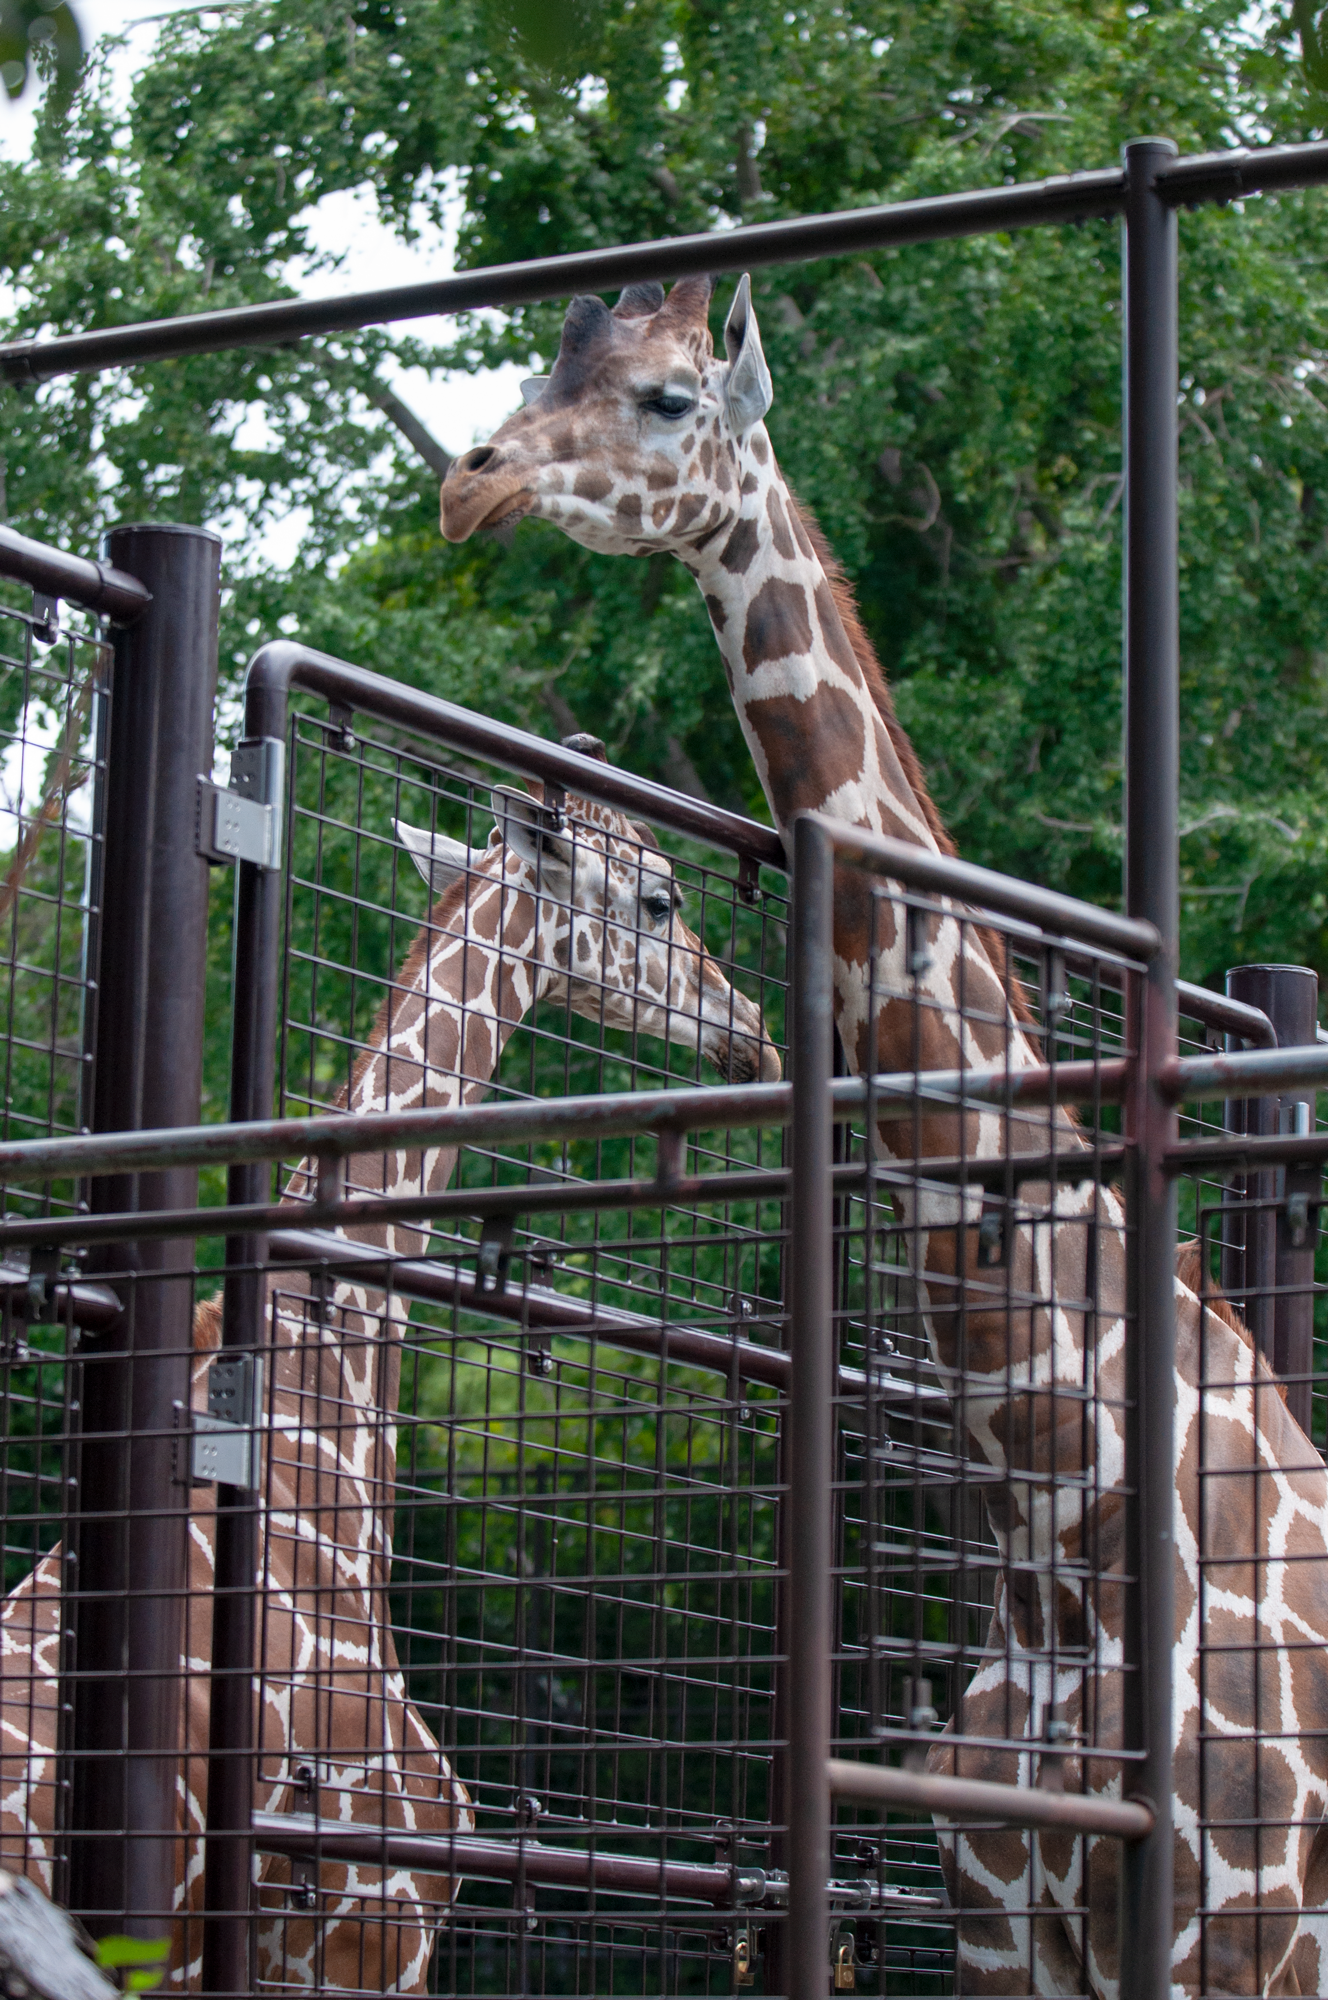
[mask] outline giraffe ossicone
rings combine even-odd
[[[748,280],[739,285],[719,359],[709,332],[710,280],[690,277],[672,287],[630,286],[612,312],[597,298],[571,302],[556,363],[538,397],[449,469],[440,500],[448,540],[526,516],[548,520],[588,549],[642,556],[671,551],[702,591],[745,738],[778,826],[810,809],[932,849],[953,852],[838,564],[782,477],[762,419],[770,394]],[[1328,1475],[1234,1314],[1200,1307],[1200,1267],[1186,1255],[1177,1276],[1173,1991],[1328,1992]],[[931,1767],[1010,1782],[1030,1780],[1048,1704],[1099,1750],[1123,1746],[1126,1217],[1113,1188],[1023,1181],[1008,1237],[1009,1312],[979,1267],[980,1188],[956,1195],[903,1190],[900,1203],[935,1365],[960,1396],[967,1458],[978,1465],[1001,1573],[982,1667],[961,1696],[961,1729],[931,1750]],[[840,1041],[856,1071],[1030,1065],[1041,1059],[1035,1031],[996,939],[952,904],[931,919],[923,973],[887,901],[874,934],[872,889],[856,870],[836,872],[833,975]],[[1115,1848],[1106,1840],[1007,1830],[944,1830],[941,1849],[959,1919],[957,1985],[967,1994],[1080,1993],[1121,2000]],[[1069,1115],[937,1109],[873,1135],[884,1153],[903,1142],[914,1159],[1074,1153],[1086,1139]],[[1066,1759],[1066,1786],[1120,1796],[1125,1765],[1103,1755]],[[1201,1655],[1200,1595],[1218,1643]]]
[[[472,1829],[474,1806],[408,1692],[388,1618],[403,1308],[400,1298],[356,1278],[324,1288],[295,1271],[267,1283],[268,1387],[259,1489],[262,1667],[255,1806],[271,1812],[309,1811],[350,1824],[440,1835]],[[477,1101],[486,1091],[512,1033],[537,1000],[559,1000],[597,1023],[693,1048],[727,1077],[777,1079],[781,1067],[757,1006],[738,990],[683,919],[672,867],[648,829],[590,798],[570,796],[557,814],[539,796],[497,787],[495,827],[483,849],[398,823],[398,835],[431,888],[431,909],[388,993],[338,1106],[350,1114]],[[267,1855],[258,1870],[260,1979],[290,1989],[413,1994],[426,1990],[433,1943],[460,1882],[410,1868],[322,1863],[313,1914],[290,1903],[290,1863]],[[57,1823],[61,1551],[53,1549],[6,1598],[0,1613],[0,1864],[50,1887]],[[181,1865],[175,1906],[197,1919],[202,1901],[214,1553],[212,1489],[193,1489],[190,1506],[188,1623],[182,1667],[184,1765],[180,1795]],[[346,1183],[359,1192],[400,1195],[446,1187],[455,1148],[352,1157]],[[364,1222],[340,1233],[397,1257],[426,1253],[428,1224]],[[206,1408],[206,1370],[219,1336],[219,1310],[210,1302],[195,1312],[193,1407]],[[198,1925],[171,1965],[174,1987],[196,1987],[201,1966]],[[304,1160],[285,1189],[294,1213],[317,1192],[317,1162]],[[598,740],[579,736],[569,745],[607,761]]]

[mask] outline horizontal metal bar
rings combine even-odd
[[[1244,1167],[1252,1171],[1284,1164],[1328,1167],[1328,1132],[1307,1135],[1279,1134],[1260,1136],[1225,1135],[1211,1139],[1181,1141],[1167,1150],[1162,1159],[1166,1171],[1172,1174],[1199,1173],[1211,1168]],[[1242,1212],[1248,1212],[1250,1203],[1239,1204]]]
[[[1184,1057],[1167,1066],[1159,1082],[1172,1101],[1255,1098],[1302,1086],[1328,1087],[1328,1045],[1312,1043],[1308,1045]]]
[[[832,1758],[826,1765],[831,1796],[860,1803],[909,1808],[948,1820],[980,1820],[1034,1828],[1046,1827],[1139,1840],[1151,1833],[1155,1816],[1151,1807],[1143,1800],[1117,1800],[910,1771]]]
[[[46,595],[73,603],[91,612],[104,614],[114,625],[132,624],[153,600],[150,590],[137,578],[109,564],[69,554],[0,525],[0,574]]]
[[[791,1117],[791,1085],[780,1083],[699,1087],[431,1108],[415,1111],[229,1123],[120,1134],[87,1134],[0,1144],[0,1178],[22,1180],[320,1156],[334,1158],[447,1145],[488,1145],[560,1138],[602,1139],[640,1134],[783,1126]],[[1122,1101],[1130,1068],[1124,1058],[1005,1069],[893,1072],[869,1080],[878,1120],[902,1120],[918,1102],[959,1110],[982,1105],[1021,1107],[1041,1104]],[[830,1084],[834,1116],[842,1122],[861,1115],[870,1098],[867,1078],[837,1078]]]
[[[366,1279],[403,1297],[511,1321],[527,1331],[552,1337],[581,1338],[786,1392],[790,1381],[791,1357],[785,1352],[726,1334],[595,1304],[541,1286],[482,1288],[476,1276],[458,1266],[432,1260],[393,1260],[386,1252],[311,1230],[273,1231],[268,1242],[273,1262]],[[950,1407],[945,1393],[931,1385],[915,1383],[882,1368],[871,1380],[872,1393],[880,1402],[929,1409],[936,1420],[944,1420]],[[867,1394],[867,1376],[863,1370],[840,1366],[837,1372],[837,1394],[859,1398]]]
[[[433,1835],[349,1825],[345,1822],[255,1811],[252,1822],[255,1841],[263,1851],[307,1859],[367,1865],[421,1868],[443,1875],[516,1882],[554,1888],[590,1890],[687,1899],[718,1905],[743,1902],[743,1886],[757,1899],[765,1887],[765,1871],[549,1847],[534,1839],[506,1840],[471,1834]]]
[[[1173,205],[1231,201],[1253,194],[1308,187],[1328,181],[1328,141],[1250,149],[1239,148],[1179,159],[1159,169],[1154,183],[1158,192]]]
[[[702,272],[716,274],[1044,225],[1063,225],[1121,213],[1125,203],[1125,172],[1111,168],[1000,186],[488,267],[417,284],[375,289],[326,300],[290,299],[0,345],[0,377],[27,382],[251,345],[272,345],[434,314],[451,314],[565,298],[578,291],[609,291],[643,279],[666,281]],[[1313,144],[1213,154],[1178,160],[1157,175],[1158,190],[1174,204],[1229,200],[1260,191],[1306,186],[1328,179],[1328,145]]]
[[[0,377],[27,382],[243,346],[281,343],[434,314],[452,314],[570,297],[573,293],[615,290],[642,279],[666,281],[699,273],[719,273],[862,253],[874,249],[1052,224],[1079,222],[1120,212],[1124,198],[1124,171],[1117,168],[747,226],[488,267],[422,283],[371,290],[326,300],[292,299],[0,345]]]
[[[119,1296],[109,1285],[57,1277],[44,1290],[39,1303],[31,1304],[17,1315],[21,1323],[51,1325],[71,1324],[84,1330],[98,1333],[109,1331],[120,1323],[124,1310]],[[0,1265],[0,1299],[9,1307],[16,1296],[27,1304],[32,1273]],[[62,1218],[61,1222],[80,1222],[85,1218]]]
[[[454,1877],[517,1882],[546,1887],[707,1902],[737,1914],[783,1910],[787,1901],[787,1876],[755,1866],[707,1865],[561,1848],[528,1837],[522,1840],[472,1834],[428,1835],[353,1826],[339,1821],[258,1811],[251,1822],[259,1850],[305,1860],[416,1868]],[[950,1910],[938,1895],[905,1891],[868,1877],[828,1882],[827,1893],[832,1906],[883,1915],[946,1918]]]
[[[1274,1048],[1278,1046],[1277,1032],[1267,1014],[1258,1008],[1215,991],[1177,979],[1175,986],[1179,1012],[1184,1017],[1197,1020],[1206,1026],[1222,1029],[1260,1047]]]
[[[367,1223],[405,1222],[431,1226],[454,1216],[470,1219],[625,1208],[642,1209],[786,1199],[790,1187],[787,1169],[754,1169],[671,1176],[667,1179],[547,1180],[488,1187],[453,1188],[410,1196],[358,1195],[334,1202],[221,1204],[173,1210],[125,1210],[86,1215],[26,1218],[0,1223],[0,1252],[33,1246],[60,1247],[178,1237],[237,1235],[283,1227],[295,1221],[302,1227],[350,1229]],[[980,1186],[996,1191],[1029,1183],[1117,1177],[1126,1156],[1126,1146],[1114,1139],[1088,1148],[977,1158],[954,1155],[913,1161],[897,1157],[874,1162],[871,1175],[878,1189],[934,1184]],[[868,1169],[860,1160],[835,1166],[832,1181],[837,1193],[850,1194],[866,1187]],[[27,1274],[0,1269],[0,1291],[27,1286]],[[1109,1076],[1106,1101],[1116,1101],[1115,1079]]]
[[[1033,923],[1057,936],[1118,952],[1129,958],[1146,961],[1159,949],[1159,937],[1152,924],[1100,909],[1093,905],[903,841],[818,815],[812,815],[833,842],[837,859],[885,875],[907,887],[932,890],[984,909]]]
[[[396,1222],[435,1225],[451,1217],[469,1219],[621,1208],[671,1207],[693,1201],[706,1203],[784,1199],[789,1175],[782,1169],[670,1177],[667,1181],[637,1179],[538,1181],[484,1188],[454,1188],[410,1196],[358,1195],[338,1201],[229,1204],[173,1210],[99,1212],[96,1216],[33,1218],[0,1224],[0,1257],[9,1248],[129,1242],[157,1238],[239,1235],[297,1224],[306,1228],[350,1228]],[[836,1186],[862,1184],[866,1170],[858,1163],[836,1169]],[[0,1269],[0,1291],[28,1280]],[[992,1170],[992,1161],[975,1163],[979,1178]]]
[[[776,831],[702,800],[691,799],[645,779],[366,669],[289,641],[273,641],[258,650],[246,673],[246,696],[270,692],[283,696],[294,686],[346,707],[428,735],[449,747],[620,809],[637,818],[656,819],[675,831],[783,871],[787,865],[783,843]]]

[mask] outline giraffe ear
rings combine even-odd
[[[762,349],[757,321],[751,298],[750,277],[744,273],[739,282],[724,328],[725,349],[730,361],[723,390],[726,412],[734,433],[742,434],[765,416],[773,403],[773,383]]]
[[[484,859],[483,850],[474,850],[442,833],[419,829],[402,820],[394,820],[395,831],[437,900],[461,874],[476,867]]]
[[[519,384],[523,405],[528,406],[538,401],[547,383],[548,376],[538,376],[525,379]]]
[[[572,840],[560,828],[556,814],[527,794],[496,786],[491,795],[491,804],[507,847],[530,865],[538,868],[544,886],[557,895],[569,894],[574,852]]]

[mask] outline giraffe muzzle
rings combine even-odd
[[[443,483],[440,498],[440,518],[443,535],[449,542],[462,543],[478,530],[495,528],[524,517],[535,500],[526,484],[524,474],[490,446],[478,448],[453,462]]]

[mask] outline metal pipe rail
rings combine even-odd
[[[484,1188],[455,1188],[420,1196],[357,1196],[338,1201],[225,1203],[198,1209],[126,1211],[91,1216],[42,1217],[0,1222],[0,1257],[9,1249],[81,1247],[96,1243],[178,1236],[191,1237],[280,1229],[295,1221],[305,1228],[346,1228],[360,1224],[402,1221],[436,1225],[451,1217],[483,1220],[524,1215],[786,1199],[792,1186],[788,1169],[773,1168],[592,1182],[578,1180],[527,1182]],[[958,1155],[920,1161],[893,1157],[873,1164],[870,1177],[877,1188],[962,1185],[998,1191],[1036,1182],[1118,1179],[1127,1157],[1127,1147],[1111,1139],[1080,1150],[973,1158]],[[846,1162],[831,1169],[835,1194],[851,1193],[867,1183],[867,1168]],[[0,1294],[28,1284],[27,1273],[6,1275],[0,1267]]]
[[[258,1849],[302,1860],[432,1868],[451,1875],[574,1890],[673,1897],[709,1903],[736,1916],[782,1910],[787,1902],[787,1878],[782,1872],[749,1865],[698,1864],[557,1847],[528,1837],[521,1841],[483,1834],[431,1835],[349,1826],[344,1822],[256,1810],[251,1824]],[[827,1882],[827,1896],[832,1905],[878,1916],[940,1913],[946,1908],[939,1896],[900,1890],[867,1877]]]
[[[330,300],[291,299],[0,345],[0,378],[25,383],[250,345],[278,344],[431,314],[454,314],[562,298],[575,292],[617,289],[632,282],[727,272],[1044,225],[1054,226],[1122,215],[1127,203],[1127,172],[1112,168],[951,194],[513,263],[404,286],[375,289]],[[1170,207],[1232,200],[1252,194],[1304,187],[1328,180],[1328,143],[1233,151],[1172,161],[1155,176],[1154,191]]]
[[[777,831],[705,801],[693,799],[550,741],[293,641],[273,641],[256,652],[246,672],[246,727],[250,734],[285,735],[289,695],[294,688],[320,696],[345,709],[367,712],[379,720],[421,732],[441,744],[645,818],[660,816],[675,830],[781,872],[788,867],[784,844]]]
[[[8,1179],[31,1180],[310,1157],[333,1159],[425,1145],[511,1143],[585,1134],[599,1138],[786,1125],[792,1120],[792,1084],[699,1087],[452,1107],[348,1117],[343,1114],[203,1125],[121,1134],[83,1134],[0,1144],[0,1172]],[[1124,1057],[1098,1061],[1069,1061],[1026,1068],[894,1072],[869,1078],[835,1078],[828,1084],[831,1116],[840,1123],[860,1116],[870,1103],[882,1123],[920,1103],[956,1110],[1125,1101],[1131,1067]],[[1198,1102],[1261,1094],[1294,1084],[1328,1085],[1328,1044],[1177,1059],[1161,1072],[1161,1087],[1171,1102]],[[1289,1139],[1291,1157],[1313,1157],[1313,1141]],[[1257,1143],[1234,1137],[1227,1158]],[[65,1228],[69,1240],[80,1240],[80,1223],[74,1218]],[[424,1212],[443,1212],[448,1203],[438,1195]],[[975,1180],[994,1162],[972,1162]],[[386,1218],[391,1205],[385,1200],[375,1212]]]
[[[0,1173],[11,1179],[33,1180],[68,1175],[92,1177],[169,1166],[198,1167],[312,1157],[331,1159],[431,1145],[513,1143],[564,1137],[610,1137],[786,1125],[792,1116],[792,1086],[783,1083],[700,1087],[430,1108],[416,1111],[209,1124],[122,1135],[83,1134],[0,1144]],[[867,1078],[835,1078],[830,1086],[832,1116],[851,1121],[871,1103],[882,1123],[922,1102],[959,1110],[981,1105],[1018,1107],[1086,1101],[1120,1102],[1127,1088],[1127,1063],[1113,1059],[1006,1069],[898,1072]]]
[[[864,1804],[917,1810],[952,1820],[976,1820],[1032,1828],[1063,1829],[1077,1833],[1106,1835],[1134,1842],[1146,1838],[1153,1830],[1157,1814],[1146,1800],[1117,1800],[912,1771],[831,1758],[826,1767],[828,1789],[832,1797]]]
[[[131,625],[152,602],[152,592],[136,577],[107,562],[74,556],[0,525],[0,574],[50,597],[66,600],[88,611],[104,614],[112,625]]]

